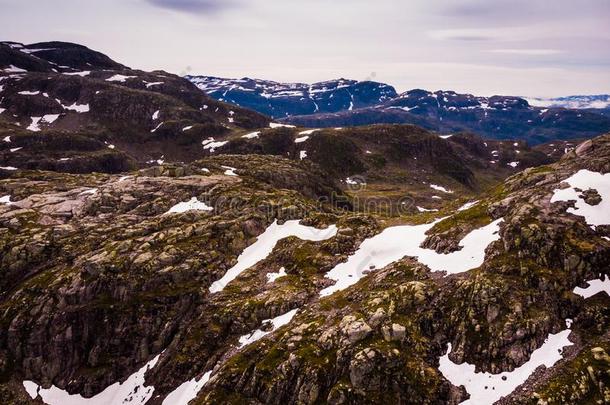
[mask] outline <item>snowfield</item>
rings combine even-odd
[[[433,250],[420,248],[421,243],[427,238],[426,232],[443,219],[439,219],[429,224],[396,226],[387,228],[379,234],[363,241],[357,251],[349,257],[347,261],[338,265],[327,273],[326,277],[336,281],[335,285],[325,288],[320,292],[320,296],[327,296],[355,284],[369,272],[386,266],[407,256],[415,256],[420,263],[427,265],[432,271],[446,271],[450,274],[461,273],[480,266],[483,264],[487,246],[500,238],[499,227],[503,220],[499,219],[479,229],[473,230],[460,241],[461,250],[447,254],[440,254]]]
[[[67,106],[63,105],[61,106],[65,109],[74,111],[80,113],[85,113],[90,111],[90,107],[89,104],[77,104],[76,102],[71,105]]]
[[[276,273],[267,273],[266,275],[268,282],[268,283],[272,283],[276,281],[278,279],[287,276],[287,274],[284,267],[281,267],[279,271]]]
[[[289,323],[296,314],[299,309],[294,309],[285,314],[284,314],[272,319],[263,320],[262,325],[269,323],[272,325],[272,328],[268,330],[264,330],[258,329],[254,331],[249,334],[241,336],[239,339],[240,348],[244,347],[259,340],[265,336],[273,332],[283,326]]]
[[[217,141],[216,142],[214,138],[209,138],[203,141],[202,142],[203,148],[204,150],[208,150],[212,153],[214,153],[216,149],[221,147],[227,144],[229,142],[227,141]]]
[[[30,124],[26,129],[34,132],[37,132],[41,130],[39,126],[39,124],[42,119],[42,117],[31,117],[32,122]]]
[[[163,401],[162,405],[186,405],[197,396],[199,392],[205,385],[209,381],[212,371],[210,370],[203,375],[199,380],[195,378],[184,383],[169,394]]]
[[[513,392],[519,385],[523,384],[532,373],[540,366],[552,367],[556,363],[563,358],[562,349],[573,344],[568,338],[572,330],[568,329],[556,334],[550,334],[542,346],[532,353],[529,361],[511,372],[505,372],[498,374],[493,374],[485,372],[475,372],[475,366],[467,363],[455,364],[448,358],[452,348],[450,344],[446,355],[440,358],[439,371],[455,386],[464,386],[470,395],[470,399],[462,402],[461,405],[491,405],[501,398]]]
[[[123,383],[117,382],[110,386],[100,393],[91,398],[85,398],[78,394],[71,395],[66,391],[58,388],[54,385],[47,389],[42,388],[37,384],[31,381],[24,381],[23,385],[26,390],[32,399],[40,397],[45,404],[52,405],[107,405],[111,404],[116,405],[144,405],[152,396],[154,391],[154,387],[148,387],[144,385],[144,377],[147,371],[154,368],[159,359],[160,355],[158,355],[146,364],[139,370],[126,379]]]
[[[134,78],[137,76],[127,76],[119,74],[116,74],[110,77],[111,78],[106,79],[106,81],[111,82],[124,82],[128,79]]]
[[[568,188],[555,190],[551,199],[551,203],[559,201],[575,201],[574,208],[568,208],[567,212],[575,215],[584,217],[587,224],[594,228],[601,225],[606,225],[610,224],[610,173],[603,174],[583,169],[563,181],[571,186]],[[603,200],[597,205],[589,205],[581,196],[583,193],[576,191],[576,187],[584,191],[591,189],[597,190]]]
[[[213,208],[204,203],[199,201],[197,197],[193,197],[188,201],[179,203],[171,207],[164,215],[167,215],[177,213],[182,213],[193,210],[212,211]]]
[[[450,190],[449,190],[444,187],[433,184],[430,184],[430,186],[432,189],[446,193],[452,194],[454,192]]]
[[[281,127],[290,128],[295,128],[295,126],[293,125],[282,124],[276,123],[270,123],[269,126],[271,128],[283,128]]]
[[[320,129],[310,129],[312,130],[307,130],[299,132],[299,135],[311,135],[315,132],[320,131]]]
[[[0,197],[0,204],[12,205],[10,204],[12,204],[10,200],[10,195],[7,195]]]
[[[573,290],[574,294],[579,295],[586,299],[595,295],[600,292],[604,292],[610,296],[610,277],[605,277],[605,279],[595,279],[587,282],[589,286],[585,288],[577,287]]]
[[[213,283],[209,290],[212,294],[222,291],[226,285],[236,278],[244,271],[266,258],[272,251],[279,240],[293,236],[303,240],[312,241],[320,241],[329,239],[335,236],[337,232],[337,227],[332,225],[325,229],[319,229],[312,227],[301,225],[298,220],[287,221],[283,224],[279,225],[276,220],[258,237],[256,242],[245,249],[239,257],[237,263],[231,268],[226,273],[222,278]]]

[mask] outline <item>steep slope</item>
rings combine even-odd
[[[170,165],[133,172],[129,177],[18,171],[0,182],[1,265],[0,324],[0,399],[6,403],[26,403],[36,398],[53,405],[76,399],[67,393],[139,404],[234,403],[381,403],[456,404],[471,395],[474,404],[491,403],[508,394],[504,401],[566,403],[603,400],[608,394],[609,313],[607,292],[591,296],[596,286],[605,287],[610,267],[610,177],[610,134],[581,144],[555,164],[524,170],[459,210],[450,202],[436,214],[403,215],[398,219],[365,212],[358,214],[327,202],[331,195],[343,195],[312,162],[257,155],[220,155],[185,165]],[[470,374],[477,383],[458,388],[458,377]],[[548,364],[547,370],[526,380],[539,364]],[[531,355],[541,348],[548,356]]]
[[[185,77],[213,98],[257,111],[275,118],[281,118],[294,115],[303,115],[319,113],[330,113],[377,105],[397,96],[395,89],[386,84],[370,81],[360,81],[341,79],[311,84],[297,83],[281,83],[269,81],[245,78],[241,79],[227,79],[205,76],[187,76]]]
[[[165,72],[145,72],[127,68],[96,52],[75,44],[50,42],[30,45],[0,42],[0,138],[11,140],[4,143],[0,163],[1,167],[35,168],[81,172],[84,165],[73,160],[87,161],[95,170],[116,172],[162,159],[178,161],[190,161],[203,156],[201,141],[211,136],[229,135],[232,131],[267,126],[268,118],[251,111],[218,102],[208,97],[187,80]],[[92,162],[100,160],[99,155],[108,156],[118,163],[109,165],[104,157],[98,166]],[[41,155],[47,148],[53,152]]]

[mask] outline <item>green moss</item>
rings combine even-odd
[[[488,205],[484,203],[480,203],[468,209],[458,212],[452,216],[436,224],[429,232],[434,234],[446,232],[459,226],[469,227],[469,229],[474,229],[482,227],[491,223],[492,219],[487,213]]]
[[[553,168],[547,165],[543,165],[545,166],[540,166],[528,169],[526,171],[527,174],[537,174],[553,172],[554,170]]]
[[[608,374],[608,369],[609,365],[607,361],[595,359],[591,351],[594,346],[590,345],[583,349],[576,358],[562,365],[552,378],[543,385],[535,389],[538,397],[547,401],[548,405],[561,404],[576,401],[580,404],[594,404],[605,403],[604,395],[601,391],[603,385],[605,391],[605,395],[610,395],[610,374]],[[606,342],[599,344],[607,353],[610,352],[610,343]],[[591,379],[592,373],[597,375],[601,382]],[[537,399],[532,399],[530,403],[535,404]]]

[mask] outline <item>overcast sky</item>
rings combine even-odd
[[[119,62],[145,70],[161,69],[180,74],[201,74],[228,77],[252,77],[283,81],[313,82],[335,78],[373,79],[394,85],[400,92],[413,88],[453,90],[481,95],[503,94],[533,96],[610,93],[610,0],[261,0],[0,0],[0,39],[29,43],[52,40],[77,42],[105,53]]]

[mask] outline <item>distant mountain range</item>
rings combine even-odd
[[[360,82],[353,80],[341,79],[311,84],[297,83],[283,83],[245,78],[241,79],[226,79],[208,76],[185,76],[202,90],[215,99],[250,108],[276,119],[290,116],[347,111],[376,105],[391,100],[399,95],[391,85],[369,81]]]
[[[311,84],[293,83],[281,83],[245,78],[236,80],[205,76],[187,76],[187,78],[213,98],[257,111],[286,123],[308,127],[336,127],[378,124],[415,124],[430,130],[445,133],[468,131],[493,139],[524,139],[534,145],[554,140],[591,137],[610,130],[610,119],[603,108],[609,96],[579,96],[548,100],[533,99],[531,104],[526,98],[510,96],[480,97],[448,91],[433,92],[417,89],[398,94],[393,87],[383,83],[342,79]]]

